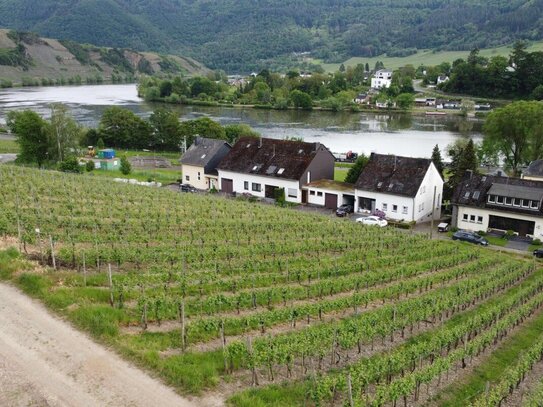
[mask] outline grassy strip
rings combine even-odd
[[[466,405],[475,397],[485,390],[487,381],[492,385],[498,381],[506,369],[514,363],[520,355],[521,355],[535,343],[543,330],[543,313],[540,313],[537,317],[527,323],[511,337],[507,339],[481,364],[475,368],[473,372],[462,380],[454,383],[443,390],[436,398],[437,404],[441,406],[455,406]]]
[[[247,390],[236,394],[228,400],[228,405],[238,407],[244,407],[274,405],[275,404],[267,404],[270,396],[274,396],[279,400],[288,400],[284,405],[306,405],[313,385],[313,383],[309,380],[299,382],[284,383],[280,386],[276,385]],[[510,297],[514,296],[521,290],[542,277],[542,272],[538,271],[526,278],[523,282],[504,293],[493,297],[472,309],[455,315],[443,324],[443,327],[437,329],[452,329],[463,323],[465,320],[487,311]],[[430,330],[408,339],[401,347],[406,347],[413,346],[424,341],[430,340],[433,335],[435,330]],[[464,405],[451,403],[451,405]],[[537,331],[535,336],[537,339]]]
[[[167,184],[175,182],[181,178],[181,173],[179,170],[157,169],[134,169],[131,173],[127,175],[122,174],[120,170],[95,170],[88,174],[90,176],[96,176],[108,178],[119,178],[134,179],[145,182],[152,181],[159,182],[163,184]]]
[[[19,146],[16,141],[12,140],[4,140],[0,139],[0,153],[9,154],[17,154],[19,151]]]
[[[349,170],[348,168],[343,168],[335,167],[334,172],[334,180],[337,181],[344,182],[346,177]]]

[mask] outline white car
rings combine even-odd
[[[383,227],[387,226],[388,222],[384,219],[382,219],[376,216],[370,216],[366,217],[356,218],[356,222],[362,223],[364,225],[373,225],[381,227]]]

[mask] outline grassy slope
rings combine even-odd
[[[350,58],[344,62],[344,66],[354,66],[359,63],[368,63],[371,70],[377,61],[382,61],[387,69],[395,69],[410,64],[416,67],[423,65],[431,66],[439,64],[443,62],[452,62],[459,58],[467,58],[469,51],[445,51],[435,52],[431,50],[421,50],[417,53],[407,57],[387,57],[383,55],[371,58],[358,57]],[[483,49],[480,53],[481,56],[490,57],[498,55],[509,56],[512,46],[504,46],[499,48]],[[543,40],[530,45],[528,49],[530,52],[543,50]],[[331,72],[339,70],[340,64],[323,64],[323,68],[327,71]]]

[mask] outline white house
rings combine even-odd
[[[453,214],[452,225],[464,230],[479,231],[497,230],[505,232],[511,230],[522,236],[530,236],[539,239],[543,239],[543,182],[524,179],[485,175],[476,175],[468,171],[454,192],[452,201],[453,207]]]
[[[319,143],[308,143],[299,141],[283,140],[264,138],[244,137],[239,139],[228,154],[221,162],[218,167],[219,181],[221,191],[227,193],[247,193],[262,198],[275,198],[277,188],[284,188],[285,198],[288,202],[307,203],[307,191],[302,190],[303,185],[310,183],[314,180],[333,178],[335,158],[326,147]]]
[[[438,75],[437,81],[437,85],[441,84],[442,83],[447,82],[449,79],[449,77],[445,75],[440,75],[439,77]]]
[[[355,186],[355,212],[369,214],[382,210],[388,219],[410,222],[422,222],[431,220],[433,214],[435,219],[439,219],[441,215],[441,203],[443,192],[443,179],[430,159],[405,157],[372,153],[369,162],[363,170]]]
[[[221,160],[226,156],[232,147],[228,143],[223,140],[212,139],[200,137],[197,137],[193,143],[183,155],[180,160],[182,167],[182,176],[183,182],[194,186],[195,188],[203,190],[218,189],[218,173],[216,167]]]
[[[392,80],[392,76],[393,72],[389,70],[380,70],[376,72],[374,76],[371,80],[371,87],[377,89],[385,88],[389,88],[391,86]]]

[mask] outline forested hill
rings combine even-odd
[[[340,61],[353,56],[374,56],[386,52],[390,55],[401,55],[423,48],[455,50],[468,50],[476,47],[483,48],[510,43],[517,39],[535,40],[543,38],[543,0],[248,0],[39,0],[0,0],[0,26],[33,31],[52,37],[108,46],[129,47],[139,50],[188,53],[211,68],[221,68],[231,72],[256,70],[268,65],[270,59],[286,58],[294,52],[312,51],[312,56],[329,62]]]
[[[68,40],[63,41],[40,37],[34,33],[0,29],[0,87],[7,87],[13,84],[37,85],[99,83],[106,81],[118,82],[132,81],[141,74],[165,76],[170,75],[206,75],[210,70],[198,62],[188,57],[175,56],[150,52],[139,52],[129,49],[101,47],[85,44],[84,45]]]

